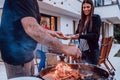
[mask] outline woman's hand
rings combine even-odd
[[[79,34],[66,34],[65,36],[64,34],[64,39],[67,39],[65,40],[69,39],[73,39],[74,40],[79,38]]]
[[[74,34],[76,35],[71,35],[71,39],[74,39],[72,40],[77,39],[79,38],[79,34]]]

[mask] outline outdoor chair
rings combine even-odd
[[[114,70],[115,72],[115,68],[114,67],[108,58],[112,45],[113,41],[114,38],[112,37],[103,37],[102,43],[101,46],[100,55],[98,63],[98,67],[99,66],[102,64],[104,64],[109,73],[113,73]]]

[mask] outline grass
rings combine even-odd
[[[118,51],[114,56],[116,57],[120,57],[120,48]]]

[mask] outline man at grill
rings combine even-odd
[[[40,19],[39,8],[37,2],[37,0],[5,0],[4,6],[3,9],[1,24],[0,31],[0,51],[1,49],[2,58],[5,63],[6,70],[8,78],[8,79],[11,78],[23,76],[29,76],[33,75],[34,71],[34,65],[33,60],[34,56],[33,55],[33,51],[35,48],[37,43],[39,43],[45,45],[51,49],[54,50],[58,51],[67,55],[69,55],[79,57],[81,56],[81,53],[79,49],[75,47],[71,46],[72,47],[68,46],[62,44],[55,39],[54,40],[53,36],[60,37],[61,33],[59,32],[58,32],[47,30],[43,28],[39,25]]]

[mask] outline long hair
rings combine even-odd
[[[81,34],[84,30],[87,25],[89,25],[89,32],[93,31],[92,30],[92,16],[94,12],[94,8],[93,1],[91,0],[85,0],[82,2],[81,13],[81,18],[79,28],[79,33]],[[85,21],[86,17],[86,16],[83,11],[83,4],[86,3],[87,3],[91,5],[91,11],[89,17],[89,19],[86,26],[84,26]]]

